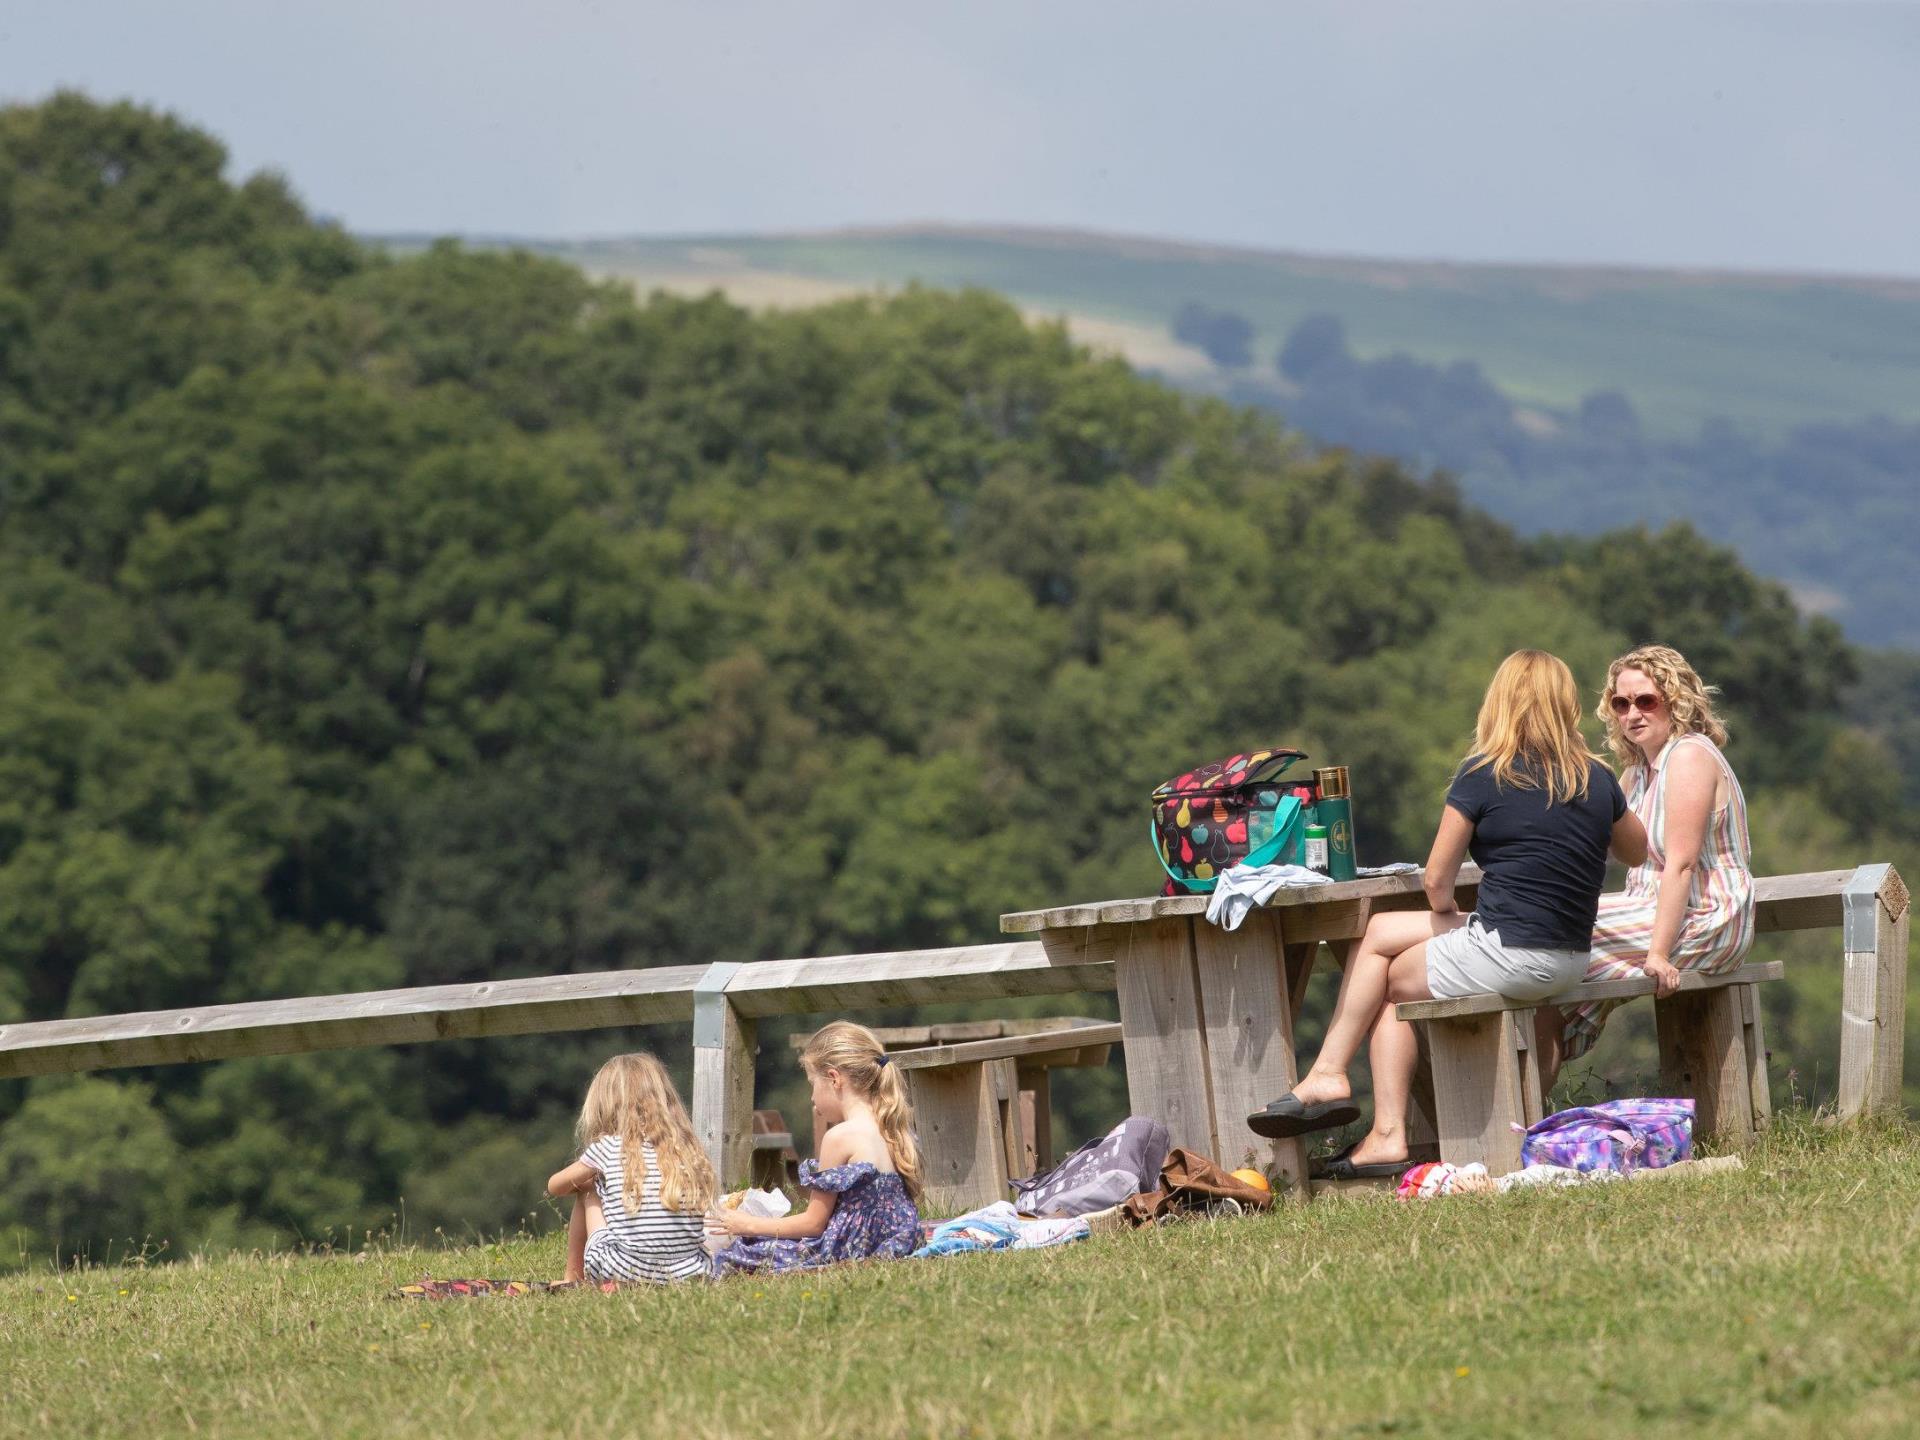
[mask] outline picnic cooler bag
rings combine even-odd
[[[1624,1173],[1632,1170],[1660,1168],[1690,1159],[1695,1103],[1692,1099],[1625,1099],[1560,1111],[1536,1122],[1525,1131],[1521,1146],[1522,1165],[1545,1163],[1582,1171],[1609,1170]]]
[[[1304,829],[1304,807],[1315,799],[1311,778],[1287,780],[1284,772],[1307,757],[1303,751],[1272,747],[1202,765],[1170,779],[1152,791],[1152,836],[1157,857],[1169,877],[1163,894],[1211,893],[1221,871],[1241,863],[1263,864],[1298,860]]]

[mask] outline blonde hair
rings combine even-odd
[[[1659,689],[1677,734],[1701,734],[1722,748],[1727,742],[1727,729],[1715,714],[1710,697],[1719,691],[1705,684],[1680,652],[1665,645],[1650,644],[1637,647],[1612,661],[1595,711],[1606,727],[1607,745],[1624,768],[1646,763],[1638,747],[1628,740],[1618,717],[1612,713],[1611,700],[1619,674],[1628,669],[1641,671]]]
[[[1593,756],[1579,730],[1580,702],[1577,685],[1566,663],[1548,652],[1530,649],[1514,652],[1503,661],[1490,683],[1477,718],[1471,769],[1491,767],[1496,783],[1505,788],[1546,788],[1551,803],[1565,803],[1587,793]]]
[[[877,1037],[869,1029],[848,1021],[833,1021],[813,1035],[800,1055],[802,1067],[811,1079],[831,1068],[837,1070],[846,1082],[872,1109],[894,1167],[910,1197],[918,1198],[922,1190],[920,1158],[905,1081],[899,1071],[890,1063]]]
[[[622,1144],[623,1202],[630,1213],[638,1211],[648,1171],[642,1146],[651,1143],[660,1171],[660,1204],[674,1211],[702,1211],[713,1202],[717,1189],[713,1166],[697,1140],[688,1114],[663,1063],[648,1053],[616,1054],[602,1065],[589,1086],[575,1130],[582,1148],[606,1136],[617,1136]]]

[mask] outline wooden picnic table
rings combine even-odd
[[[1279,890],[1265,906],[1251,910],[1239,928],[1230,932],[1206,920],[1207,896],[1148,897],[1012,913],[1000,917],[1003,933],[1037,936],[1056,964],[1112,963],[1121,1017],[1130,1109],[1166,1123],[1172,1144],[1196,1150],[1231,1168],[1246,1164],[1272,1172],[1304,1193],[1305,1149],[1302,1140],[1264,1140],[1246,1128],[1245,1117],[1292,1087],[1298,1077],[1294,1023],[1323,943],[1332,945],[1343,966],[1374,911],[1427,908],[1421,873],[1403,873]],[[1478,868],[1468,865],[1461,871],[1455,897],[1463,910],[1471,909],[1477,896]]]
[[[1244,1117],[1292,1087],[1299,1075],[1293,1027],[1322,943],[1345,965],[1374,911],[1427,908],[1421,873],[1411,872],[1279,891],[1232,932],[1206,921],[1206,896],[1145,897],[1003,914],[1003,933],[1036,936],[1056,966],[1111,964],[1119,1003],[1131,1110],[1165,1122],[1174,1144],[1195,1148],[1229,1167],[1250,1163],[1290,1181],[1304,1195],[1304,1146],[1300,1140],[1261,1140],[1246,1128]],[[1844,1119],[1872,1109],[1899,1112],[1902,1086],[1909,906],[1907,886],[1892,865],[1877,863],[1842,869],[1755,878],[1755,929],[1760,933],[1839,927],[1844,986],[1837,1110]],[[1707,1018],[1728,1073],[1702,1079],[1721,1127],[1747,1128],[1765,1115],[1763,1054],[1739,1069],[1737,1035],[1744,1025],[1751,1046],[1761,1045],[1751,985],[1742,984],[1713,999],[1684,995],[1666,1003],[1677,1014],[1695,1004],[1721,1007]],[[1434,1076],[1424,1066],[1416,1081],[1407,1134],[1414,1145],[1433,1139],[1435,1084],[1473,1088],[1477,1074]],[[1464,912],[1476,903],[1480,871],[1467,864],[1458,877],[1455,899]],[[1663,1070],[1711,1069],[1705,1056],[1669,1055],[1663,1038]],[[1407,1018],[1434,1019],[1447,1004],[1407,1006]],[[1736,1100],[1743,1085],[1753,1093],[1744,1115],[1718,1102]],[[1749,964],[1750,980],[1774,979],[1778,967]]]

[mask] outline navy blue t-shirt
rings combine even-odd
[[[1628,806],[1614,774],[1593,760],[1586,796],[1551,804],[1547,789],[1499,786],[1491,765],[1469,768],[1478,757],[1469,757],[1456,775],[1446,801],[1475,825],[1468,852],[1483,871],[1476,911],[1484,928],[1498,931],[1502,942],[1516,947],[1584,951],[1590,948],[1613,826]]]

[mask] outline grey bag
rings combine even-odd
[[[1128,1118],[1103,1138],[1089,1141],[1047,1171],[1010,1182],[1016,1207],[1025,1213],[1049,1216],[1078,1216],[1117,1205],[1137,1193],[1157,1188],[1170,1143],[1166,1126],[1150,1118],[1136,1116]]]

